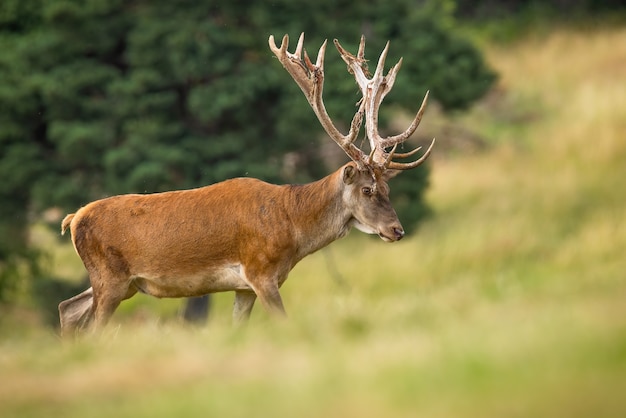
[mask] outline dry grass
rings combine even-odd
[[[622,183],[626,176],[626,28],[582,33],[559,29],[541,39],[530,37],[506,48],[486,45],[487,57],[500,73],[499,99],[487,101],[462,118],[497,145],[485,152],[436,160],[428,198],[437,214],[413,237],[392,246],[354,235],[332,246],[331,252],[348,284],[344,287],[329,278],[324,252],[308,257],[296,268],[282,291],[291,319],[283,324],[272,323],[258,307],[248,328],[234,331],[228,324],[230,296],[219,295],[211,324],[204,330],[183,329],[174,321],[158,321],[153,314],[136,325],[128,319],[133,303],[102,336],[61,343],[50,332],[37,329],[15,340],[6,329],[0,342],[0,411],[3,416],[229,416],[428,417],[625,416],[626,379],[626,194]],[[529,117],[506,119],[512,109]],[[165,303],[171,315],[176,305]]]

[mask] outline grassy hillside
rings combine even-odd
[[[172,320],[143,319],[120,312],[114,325],[102,335],[70,343],[59,341],[51,332],[36,328],[14,333],[4,332],[0,341],[0,415],[26,417],[192,416],[353,417],[554,417],[626,417],[626,78],[626,28],[578,32],[556,30],[540,38],[530,37],[508,46],[485,45],[488,59],[501,75],[499,88],[492,96],[459,120],[489,140],[488,150],[435,159],[429,199],[436,215],[413,236],[393,246],[355,234],[333,245],[330,253],[346,283],[329,278],[328,253],[321,252],[306,259],[293,271],[282,292],[291,320],[274,324],[258,306],[247,329],[235,330],[228,325],[232,295],[218,296],[212,322],[203,330],[182,329]],[[142,300],[146,306],[160,306],[164,318],[173,316],[179,302]]]

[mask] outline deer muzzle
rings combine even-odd
[[[405,233],[403,229],[400,225],[390,227],[387,231],[383,232],[382,231],[378,233],[379,237],[383,240],[387,242],[393,242],[401,240],[404,237]]]

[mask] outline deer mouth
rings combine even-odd
[[[352,218],[350,225],[354,227],[362,232],[369,234],[377,234],[383,241],[388,242],[393,242],[398,241],[404,237],[405,233],[401,226],[396,226],[382,230],[378,230],[378,228],[369,226],[363,223],[359,222],[356,218]]]
[[[386,236],[382,233],[379,233],[378,235],[383,241],[388,242],[393,242],[395,241],[391,238]]]
[[[405,233],[403,229],[401,228],[395,227],[391,229],[390,234],[384,234],[383,232],[379,232],[378,234],[381,239],[386,242],[395,242],[400,240],[404,237]]]

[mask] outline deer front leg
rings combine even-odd
[[[250,291],[236,291],[233,309],[233,323],[237,325],[243,324],[249,319],[251,311],[253,307],[256,300],[257,296],[254,292]]]
[[[264,308],[274,317],[281,317],[285,318],[287,316],[282,301],[277,283],[273,282],[264,283],[260,288],[256,289],[256,294]]]
[[[286,279],[291,268],[290,264],[284,260],[289,260],[291,254],[281,253],[281,246],[271,241],[264,244],[264,251],[260,251],[253,254],[248,258],[249,262],[245,264],[242,273],[242,278],[254,292],[265,310],[273,317],[286,317],[286,314],[279,291],[279,287]]]
[[[251,280],[250,284],[259,300],[266,311],[271,315],[275,317],[286,317],[286,314],[280,294],[277,280],[272,277],[262,276],[256,276],[255,280]]]

